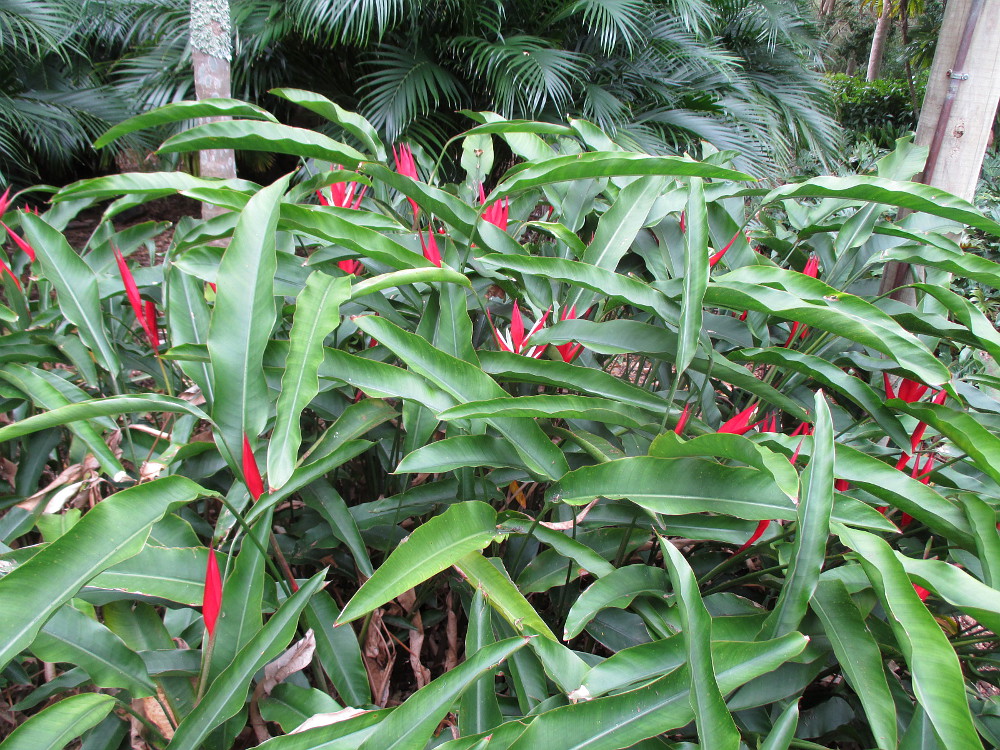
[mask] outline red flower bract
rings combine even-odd
[[[429,228],[426,241],[422,231],[418,231],[418,234],[423,252],[424,257],[436,266],[441,268],[442,264],[441,255],[436,242],[435,233]]]
[[[406,144],[402,144],[397,147],[393,145],[393,152],[396,164],[396,171],[400,174],[419,181],[417,170],[411,148]],[[413,209],[414,219],[418,216],[419,208],[415,200],[411,198],[407,198]]]
[[[214,545],[210,545],[209,550],[203,597],[203,616],[206,630],[212,639],[217,619],[221,609],[222,591],[222,582],[215,551]]]
[[[0,226],[4,227],[8,234],[15,243],[28,257],[30,261],[34,261],[36,258],[36,254],[34,249],[28,242],[18,235],[8,226],[4,223],[0,221]],[[0,215],[2,215],[2,211],[0,211]]]
[[[264,490],[262,477],[258,467],[247,435],[244,433],[243,439],[242,458],[242,464],[245,482],[248,490],[254,501],[258,500],[263,493]]]
[[[116,247],[112,246],[113,251],[129,302],[138,321],[145,332],[147,339],[154,351],[158,351],[159,339],[156,323],[155,304],[149,300],[144,307],[134,278],[120,250]]]

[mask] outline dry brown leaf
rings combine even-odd
[[[141,465],[139,483],[151,481],[158,478],[165,469],[167,465],[154,461],[146,461]]]
[[[453,593],[449,590],[446,597],[446,632],[447,646],[444,661],[444,668],[445,672],[452,671],[458,664],[458,619],[454,608]]]
[[[391,639],[386,634],[386,629],[382,619],[383,609],[375,609],[372,614],[363,646],[362,653],[363,662],[368,674],[373,696],[373,702],[380,707],[385,707],[388,701],[391,675],[396,659],[396,651]]]
[[[420,612],[416,612],[410,622],[414,627],[409,632],[409,662],[414,675],[417,690],[429,684],[431,677],[430,670],[423,665],[420,658],[425,636]]]
[[[264,668],[264,678],[259,687],[265,696],[270,694],[274,687],[294,673],[302,670],[311,663],[316,646],[314,631],[310,628],[303,638],[289,648]]]
[[[140,714],[155,727],[168,742],[173,737],[176,720],[172,714],[168,717],[164,710],[164,705],[169,710],[166,696],[161,687],[157,687],[157,696],[132,700],[132,707],[135,712]],[[149,746],[143,736],[144,725],[133,716],[130,719],[131,750],[146,750]]]
[[[82,484],[86,481],[93,483],[98,481],[97,470],[99,466],[97,461],[91,454],[87,454],[83,462],[70,465],[47,485],[17,505],[19,507],[30,512],[45,498],[60,487],[76,485],[72,492],[60,492],[48,501],[45,512],[52,513],[57,512],[79,492]]]

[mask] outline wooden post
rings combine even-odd
[[[229,98],[231,94],[231,78],[230,63],[232,55],[232,34],[230,16],[229,0],[191,0],[190,13],[191,42],[193,50],[194,81],[197,99],[212,98]],[[236,178],[236,172],[234,151],[230,149],[201,150],[199,163],[201,177]],[[225,212],[221,208],[208,204],[202,204],[202,218],[207,219]],[[206,118],[205,122],[230,118]]]
[[[972,201],[1000,98],[1000,13],[994,0],[949,0],[922,107],[915,140],[915,144],[928,146],[930,150],[926,169],[920,181],[943,189],[967,200]],[[886,267],[880,290],[883,294],[909,282],[909,265],[890,262]],[[894,293],[894,297],[913,303],[914,296]]]

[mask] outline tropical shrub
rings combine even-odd
[[[834,99],[840,121],[845,130],[856,140],[867,139],[880,148],[891,149],[897,139],[916,129],[917,117],[907,81],[898,79],[878,79],[870,82],[857,77],[840,74],[828,75],[834,95]],[[922,100],[926,81],[921,77],[917,90],[918,100]]]
[[[166,141],[163,153],[230,147],[295,155],[306,167],[269,185],[200,179],[181,173],[124,174],[81,181],[56,192],[44,214],[7,211],[4,220],[35,257],[11,243],[5,272],[0,366],[6,423],[0,430],[7,509],[0,520],[0,652],[5,708],[19,722],[3,749],[61,747],[77,736],[89,750],[145,741],[150,747],[395,748],[761,748],[998,746],[994,634],[1000,621],[1000,540],[996,531],[1000,449],[996,376],[984,364],[1000,352],[995,325],[949,286],[953,274],[1000,288],[1000,265],[965,253],[951,236],[967,225],[1000,236],[1000,226],[964,201],[907,180],[922,167],[923,152],[904,141],[869,174],[760,189],[721,152],[699,161],[622,151],[591,123],[510,122],[482,112],[462,140],[463,183],[437,184],[435,155],[385,145],[368,122],[311,93],[287,89],[275,93],[327,118],[351,136],[351,144],[281,124],[261,108],[230,101],[174,104],[113,129],[101,143],[151,125],[225,113],[238,119],[197,126]],[[176,191],[230,210],[208,221],[180,221],[162,264],[134,262],[162,226],[113,227],[121,210]],[[917,308],[874,296],[887,260],[920,264]],[[102,224],[79,253],[62,233],[79,210],[108,200]],[[486,187],[498,139],[520,160]],[[894,206],[914,212],[890,222]]]

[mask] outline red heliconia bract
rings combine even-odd
[[[839,492],[846,492],[850,488],[850,484],[847,480],[843,479],[836,479],[834,483],[834,489]]]
[[[0,217],[2,217],[6,212],[10,203],[9,196],[11,188],[9,186],[3,193],[0,197]]]
[[[504,335],[492,323],[492,318],[487,311],[493,330],[495,339],[501,350],[512,353],[535,358],[541,357],[545,350],[545,345],[533,346],[528,346],[527,343],[531,336],[543,328],[551,311],[550,307],[525,335],[523,318],[518,305],[515,300],[511,318],[511,326],[508,332]]]
[[[258,500],[264,491],[263,481],[247,435],[244,433],[243,439],[242,456],[242,467],[246,486],[250,494],[254,501]]]
[[[814,278],[818,278],[819,260],[816,255],[811,254],[802,272],[807,276]]]
[[[423,252],[424,257],[436,266],[441,268],[442,264],[441,256],[433,230],[429,228],[426,241],[422,231],[418,231],[418,234]]]
[[[0,221],[0,226],[4,227],[10,237],[15,243],[28,257],[31,262],[35,261],[36,257],[35,249],[24,239],[17,234],[8,226],[4,223]]]
[[[930,591],[916,584],[912,584],[914,590],[917,594],[921,602],[925,602],[929,595],[930,595]]]
[[[503,231],[507,230],[509,218],[509,197],[503,201],[496,201],[483,212],[483,218],[488,222],[498,227]],[[479,191],[481,204],[485,206],[486,200],[486,195],[482,183],[479,183]]]
[[[221,610],[222,592],[222,582],[215,551],[214,545],[210,545],[204,586],[203,601],[203,616],[205,627],[210,639],[213,637],[217,620]]]
[[[559,353],[564,362],[571,363],[580,353],[584,348],[582,344],[571,341],[554,347]],[[568,309],[564,308],[560,314],[560,321],[573,320],[577,319],[575,305]]]
[[[709,267],[711,268],[715,266],[729,250],[733,245],[741,233],[738,231],[733,237],[725,246],[725,247],[713,254],[709,259]]]
[[[360,261],[353,259],[343,260],[338,262],[338,267],[348,275],[360,275],[364,268],[363,264]]]
[[[154,351],[158,352],[159,348],[159,331],[157,321],[157,313],[155,303],[151,300],[145,300],[143,325],[149,342]]]
[[[21,290],[21,285],[20,281],[16,275],[12,271],[3,260],[0,260],[0,272],[5,273],[10,276],[17,288]]]
[[[360,191],[357,182],[340,182],[327,186],[329,197],[324,193],[322,188],[315,192],[321,205],[352,209],[356,210],[360,208],[361,201],[367,189],[367,185],[360,186]],[[331,166],[331,170],[340,170],[344,168],[339,166]]]
[[[740,554],[760,539],[768,527],[771,521],[767,519],[760,521],[750,538],[742,545],[738,548],[734,554]]]
[[[757,407],[757,403],[754,403],[725,422],[717,431],[719,433],[726,433],[742,435],[749,431],[753,426],[750,421],[753,414]]]
[[[682,233],[686,233],[686,224],[685,211],[682,211],[680,215],[679,224],[680,230]]]
[[[393,152],[396,164],[396,171],[400,174],[411,178],[416,181],[420,181],[410,145],[402,144],[397,147],[393,145]],[[413,208],[414,220],[419,215],[419,208],[415,200],[408,197],[407,199]]]
[[[674,434],[681,435],[690,416],[691,404],[687,402],[683,409],[674,428]]]
[[[112,245],[112,250],[115,257],[130,305],[136,318],[145,332],[147,339],[154,350],[158,350],[159,339],[155,321],[156,317],[155,307],[151,301],[144,306],[137,286],[133,276],[120,250]]]

